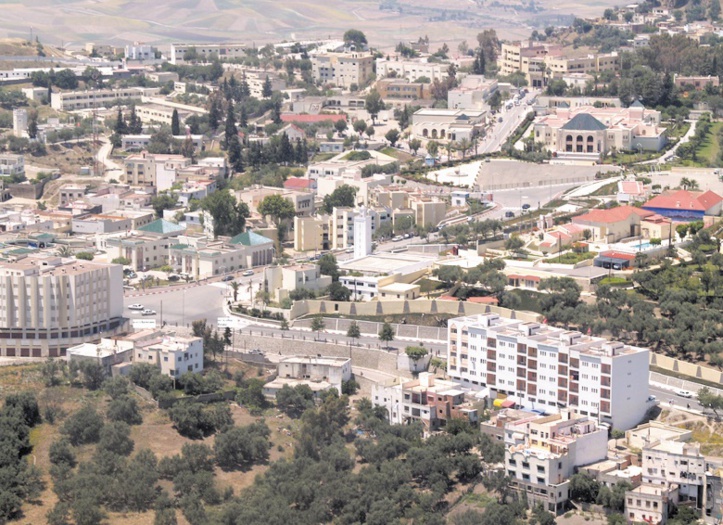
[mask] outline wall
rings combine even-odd
[[[11,195],[16,198],[39,199],[43,194],[45,185],[50,179],[47,178],[35,184],[24,183],[8,185],[8,189]]]
[[[695,378],[716,383],[723,383],[723,372],[716,369],[683,361],[666,356],[650,352],[650,365],[659,367]]]

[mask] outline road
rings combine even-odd
[[[497,119],[487,131],[486,137],[479,142],[478,149],[478,153],[480,154],[498,151],[510,135],[514,132],[525,117],[533,108],[526,103],[534,98],[540,93],[536,90],[532,90],[520,101],[520,105],[507,109],[504,105],[495,117]],[[502,122],[499,122],[499,118],[502,118]]]
[[[649,387],[650,394],[655,396],[660,405],[661,408],[680,407],[685,407],[689,406],[691,410],[699,411],[703,412],[705,409],[700,405],[695,397],[689,398],[681,397],[676,395],[674,390],[661,388],[660,386],[651,384]]]
[[[165,322],[170,325],[188,325],[195,320],[205,318],[214,320],[225,315],[223,308],[225,298],[230,291],[225,283],[218,283],[184,286],[178,289],[156,288],[147,294],[126,296],[124,300],[125,314],[132,319],[144,318],[156,320],[158,324]],[[137,312],[126,309],[129,304],[141,304],[146,308],[157,311],[155,316],[143,316]]]

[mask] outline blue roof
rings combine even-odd
[[[138,231],[142,231],[148,233],[165,234],[177,232],[186,230],[185,228],[179,225],[164,219],[158,219],[142,227],[138,228]]]
[[[268,238],[261,235],[255,233],[250,230],[239,234],[230,239],[230,244],[241,244],[247,246],[256,246],[271,243],[273,244],[274,241]]]

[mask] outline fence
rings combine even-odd
[[[447,337],[447,327],[432,327],[416,325],[400,324],[391,324],[395,335],[394,340],[411,340],[430,341],[442,343],[446,343]],[[325,331],[329,332],[346,334],[349,328],[354,321],[353,319],[329,318],[324,318]],[[356,321],[362,335],[367,335],[376,337],[379,333],[384,323],[369,321]],[[302,327],[311,329],[312,319],[302,319],[295,322],[295,327]]]
[[[693,380],[697,378],[710,382],[717,383],[723,383],[723,372],[709,367],[687,362],[652,352],[650,354],[650,365],[655,366],[681,374],[688,376]]]
[[[228,391],[216,393],[202,394],[195,396],[187,396],[175,398],[171,397],[161,397],[158,401],[158,407],[164,409],[169,408],[181,402],[192,403],[209,403],[234,399],[237,392],[233,391]]]

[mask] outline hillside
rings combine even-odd
[[[31,32],[45,44],[80,47],[86,42],[109,42],[119,44],[138,41],[159,45],[173,41],[239,40],[251,44],[286,39],[323,38],[340,35],[346,28],[355,27],[366,32],[371,41],[386,46],[426,34],[433,43],[454,42],[471,38],[482,29],[494,27],[502,37],[511,38],[525,36],[535,25],[549,25],[573,13],[579,16],[593,16],[601,14],[604,8],[616,4],[611,0],[586,0],[582,6],[569,0],[558,2],[551,0],[472,0],[462,3],[451,0],[434,0],[422,6],[411,0],[339,0],[330,4],[319,0],[291,0],[281,3],[274,0],[170,0],[162,2],[146,2],[138,0],[28,0],[0,0],[3,15],[0,19],[0,37],[30,38]]]

